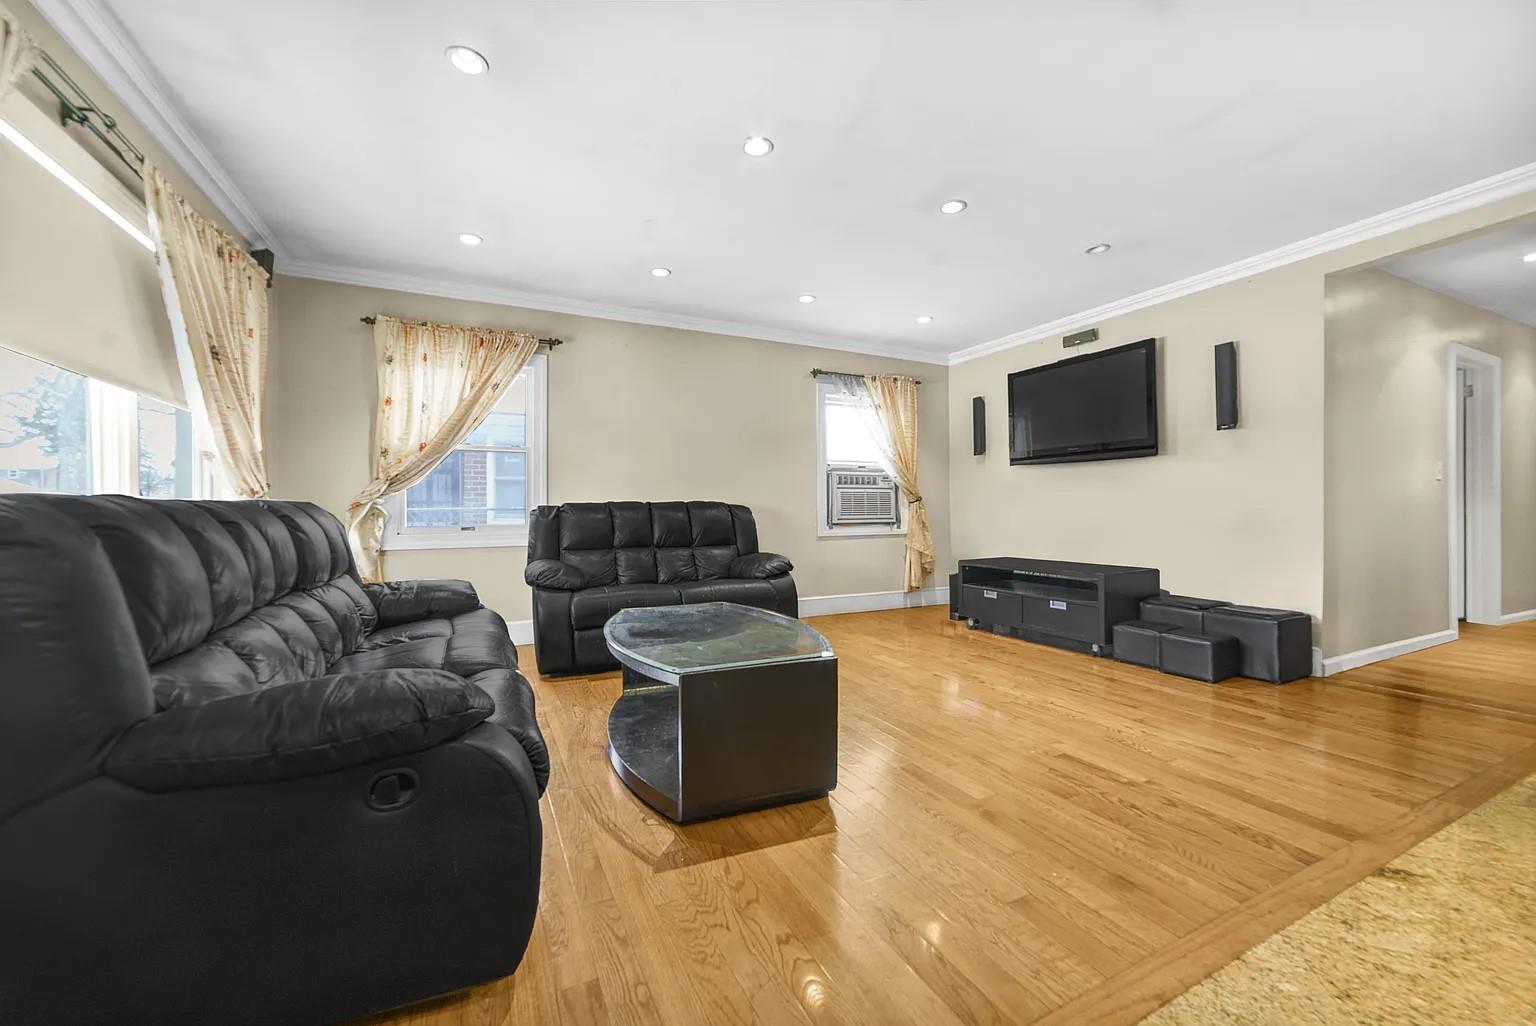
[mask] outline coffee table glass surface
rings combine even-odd
[[[751,666],[833,658],[834,653],[828,640],[804,622],[750,607],[722,602],[622,610],[609,619],[603,630],[609,647],[622,662],[626,656],[670,676]]]

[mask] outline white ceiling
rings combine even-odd
[[[1500,229],[1386,261],[1379,266],[1393,274],[1530,326],[1536,327],[1536,262],[1525,263],[1523,256],[1536,253],[1536,219],[1528,219]]]
[[[177,111],[269,229],[287,268],[344,276],[388,274],[519,293],[666,321],[701,317],[744,333],[922,355],[929,360],[1223,265],[1536,161],[1536,4],[1528,0],[1258,1],[1254,0],[686,2],[279,0],[237,4],[190,0],[37,0],[51,18],[60,6],[114,15]],[[448,43],[471,44],[491,60],[488,76],[459,75],[442,56]],[[778,146],[767,159],[743,156],[742,139],[761,132]],[[970,210],[949,218],[935,208],[950,196],[969,200]],[[462,230],[485,236],[473,250],[455,239]],[[1091,258],[1082,249],[1104,240],[1113,251]]]

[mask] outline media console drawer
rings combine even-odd
[[[1014,626],[1020,624],[1021,608],[1021,597],[1011,590],[990,588],[983,585],[964,585],[962,589],[960,608],[962,614],[984,623]]]
[[[1097,638],[1099,630],[1099,609],[1097,603],[1061,600],[1029,596],[1022,596],[1020,614],[1022,625],[1073,638],[1091,641]]]

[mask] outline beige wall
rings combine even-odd
[[[1526,193],[1129,314],[1064,330],[1098,326],[1103,340],[1096,350],[1150,336],[1162,339],[1162,455],[1153,458],[1080,464],[1010,467],[1006,439],[1006,377],[1009,372],[1063,358],[1059,340],[1024,345],[950,367],[952,547],[957,558],[1009,554],[1126,563],[1159,567],[1165,587],[1175,591],[1302,610],[1321,620],[1325,611],[1325,445],[1324,276],[1536,212],[1536,193]],[[1242,423],[1235,431],[1215,431],[1212,345],[1227,340],[1238,340]],[[981,458],[969,456],[969,399],[978,394],[987,399],[990,452]]]
[[[1448,481],[1435,479],[1447,458],[1447,346],[1455,341],[1502,358],[1502,532],[1504,612],[1518,612],[1536,606],[1536,330],[1372,268],[1329,275],[1326,288],[1326,381],[1327,385],[1325,655],[1346,653],[1446,630],[1449,620],[1447,532]]]
[[[900,538],[817,538],[815,389],[808,372],[814,367],[912,374],[923,381],[920,391],[920,471],[942,568],[952,563],[948,545],[947,396],[944,367],[781,344],[279,276],[275,290],[268,461],[275,495],[311,499],[340,514],[368,478],[376,387],[371,332],[358,318],[374,313],[523,329],[568,341],[549,356],[549,501],[715,499],[745,503],[756,512],[762,546],[790,556],[802,597],[901,590],[904,548]],[[390,552],[386,564],[389,577],[462,577],[474,581],[488,604],[513,621],[531,616],[522,548]]]
[[[1281,270],[1100,323],[1100,350],[1146,337],[1160,338],[1160,456],[1148,458],[1073,464],[1009,466],[1006,379],[1008,373],[1090,350],[1090,346],[1064,352],[1058,341],[1024,346],[951,367],[951,437],[960,443],[969,438],[969,397],[982,394],[987,403],[989,450],[983,457],[952,454],[953,545],[957,556],[1019,555],[1158,567],[1165,587],[1177,592],[1322,613],[1322,346],[1308,343],[1322,284],[1305,272]],[[1229,339],[1239,339],[1241,428],[1218,432],[1215,428],[1212,346]]]

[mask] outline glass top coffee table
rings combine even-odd
[[[603,627],[608,647],[623,669],[623,691],[609,716],[609,757],[617,776],[644,802],[679,823],[820,797],[836,787],[837,661],[828,640],[805,623],[774,613],[727,602],[622,610]]]

